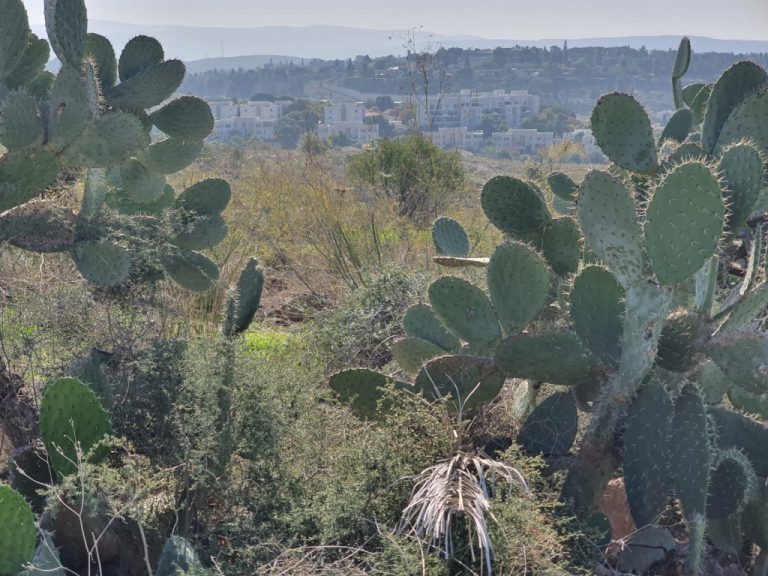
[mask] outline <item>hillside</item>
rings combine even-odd
[[[673,107],[668,71],[674,63],[675,52],[671,50],[650,50],[625,47],[570,47],[566,50],[554,45],[550,48],[525,47],[486,49],[440,49],[430,75],[430,86],[437,86],[441,69],[444,73],[444,88],[448,90],[468,89],[482,91],[498,89],[525,90],[541,95],[542,103],[567,107],[581,114],[588,114],[601,93],[617,90],[633,93],[652,111],[668,110]],[[413,93],[409,70],[414,58],[388,56],[379,58],[359,57],[353,60],[309,61],[303,66],[275,66],[263,69],[189,75],[182,90],[204,97],[227,97],[248,98],[257,93],[306,97],[333,98],[339,96],[365,98],[381,94],[403,97]],[[768,53],[745,55],[716,52],[701,52],[694,40],[693,47],[696,54],[687,76],[688,82],[713,82],[724,68],[739,60],[748,59],[764,66],[768,65]]]

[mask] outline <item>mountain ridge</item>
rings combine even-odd
[[[272,26],[241,28],[203,27],[168,25],[143,25],[119,22],[96,20],[90,23],[91,30],[109,38],[118,50],[132,37],[140,33],[157,37],[166,48],[166,56],[192,62],[199,60],[259,55],[279,54],[286,58],[307,59],[345,59],[367,54],[372,57],[404,54],[409,30],[386,30],[337,26]],[[659,35],[589,38],[555,38],[534,40],[487,38],[470,35],[452,36],[416,31],[418,49],[428,41],[435,47],[446,47],[489,49],[496,47],[532,46],[539,47],[562,46],[565,40],[570,47],[595,46],[627,46],[638,48],[669,50],[677,47],[681,36]],[[768,52],[768,41],[721,39],[691,36],[694,51],[703,52],[758,53]],[[44,26],[39,24],[32,27],[35,33],[44,35]]]

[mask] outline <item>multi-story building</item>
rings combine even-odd
[[[361,121],[338,121],[332,124],[328,123],[321,124],[318,128],[318,137],[322,139],[329,139],[343,135],[356,145],[365,145],[375,140],[379,139],[379,126],[375,124],[366,124]]]
[[[417,116],[420,126],[425,130],[438,130],[442,128],[452,128],[463,127],[473,130],[480,129],[487,118],[497,122],[502,119],[509,128],[518,128],[526,117],[537,114],[540,109],[540,97],[525,90],[513,91],[495,90],[491,92],[476,92],[468,90],[431,96],[426,102],[420,99],[417,103]]]
[[[341,122],[363,122],[365,111],[364,102],[340,102],[338,103],[330,103],[324,107],[324,123],[328,125],[335,124]]]
[[[482,147],[484,140],[484,136],[482,131],[471,131],[463,127],[450,128],[452,127],[440,127],[437,131],[430,134],[433,143],[440,148],[451,149],[464,149],[472,151],[478,151]]]
[[[493,132],[491,138],[493,145],[502,148],[507,148],[512,149],[519,153],[532,154],[541,149],[554,145],[554,132],[540,132],[534,129],[524,129],[516,128],[501,132]]]
[[[282,115],[282,105],[267,101],[251,101],[240,104],[240,116],[242,117],[259,118],[263,120],[278,120]]]
[[[209,102],[215,121],[215,134],[221,138],[229,138],[233,136],[254,137],[270,141],[276,138],[276,125],[282,114],[283,104],[267,101],[250,101],[245,103],[223,102]]]

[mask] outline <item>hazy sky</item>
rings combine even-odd
[[[539,38],[682,34],[708,36],[718,38],[768,40],[768,0],[415,0],[86,0],[90,18],[137,23],[171,24],[233,27],[325,24],[387,29],[406,29],[421,26],[430,31],[445,34],[469,34],[492,38],[535,39]],[[42,0],[24,0],[33,22],[42,22]]]

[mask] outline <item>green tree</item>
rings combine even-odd
[[[395,131],[393,126],[383,115],[379,114],[378,115],[368,116],[364,117],[364,123],[370,125],[379,125],[379,136],[382,138],[388,138],[394,135]]]
[[[463,189],[466,180],[459,153],[442,150],[421,134],[415,134],[397,140],[383,139],[373,148],[354,157],[349,163],[349,174],[358,184],[367,185],[395,201],[401,215],[407,217],[419,226],[428,225]]]
[[[546,132],[553,132],[557,135],[561,135],[572,130],[577,123],[575,112],[565,108],[552,106],[546,106],[541,108],[539,114],[526,118],[522,123],[522,127],[535,129]]]
[[[298,145],[299,141],[303,135],[312,134],[316,132],[322,110],[317,104],[310,103],[305,100],[297,100],[285,108],[284,114],[277,123],[276,130],[277,139],[284,148],[294,149]]]

